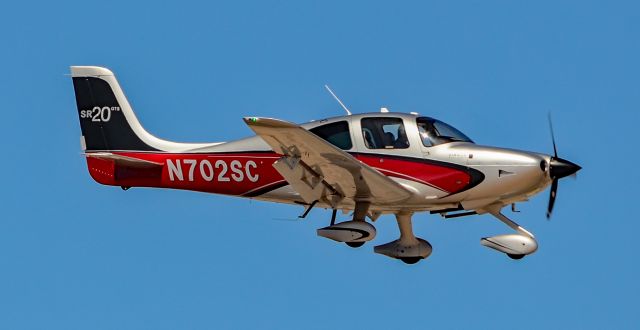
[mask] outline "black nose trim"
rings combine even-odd
[[[552,157],[550,163],[550,175],[552,179],[558,179],[566,177],[571,175],[579,171],[582,168],[578,165],[569,161],[559,158]]]

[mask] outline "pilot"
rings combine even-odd
[[[394,148],[405,148],[409,147],[409,143],[407,137],[404,127],[401,124],[398,128],[397,136],[398,134],[398,136],[396,140],[393,144]]]
[[[429,133],[425,127],[424,125],[418,125],[419,134],[422,140],[424,146],[432,146],[433,144]]]

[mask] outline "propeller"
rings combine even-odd
[[[550,159],[549,168],[550,177],[552,180],[548,205],[546,216],[549,221],[552,214],[556,199],[559,179],[573,175],[578,172],[581,168],[580,166],[562,158],[558,157],[556,142],[552,122],[551,115],[549,112],[548,118],[552,141],[554,154]]]

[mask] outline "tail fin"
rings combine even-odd
[[[81,142],[84,150],[89,151],[125,150],[148,151],[158,151],[159,149],[153,146],[154,139],[159,140],[145,131],[140,124],[112,72],[106,68],[85,66],[72,66],[71,70],[82,134]]]

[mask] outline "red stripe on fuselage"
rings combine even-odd
[[[368,165],[379,170],[388,176],[401,178],[405,179],[410,178],[414,181],[429,185],[452,194],[460,191],[466,188],[471,181],[471,177],[468,172],[461,169],[456,168],[424,161],[418,159],[414,160],[410,158],[402,158],[391,156],[385,157],[385,156],[357,154],[356,158]]]
[[[195,153],[189,154],[134,152],[112,152],[115,154],[161,164],[156,166],[127,166],[114,163],[113,161],[88,157],[87,160],[90,173],[94,179],[102,184],[133,187],[157,187],[189,190],[232,195],[244,195],[271,186],[276,187],[283,179],[271,165],[282,156],[272,152],[224,153]],[[425,184],[450,193],[461,191],[470,184],[470,176],[466,171],[438,164],[434,164],[417,159],[393,157],[381,155],[354,154],[355,157],[364,163],[377,169],[387,176],[406,179]]]
[[[111,161],[88,157],[87,159],[91,175],[97,181],[104,184],[123,186],[157,187],[189,190],[232,195],[241,195],[283,180],[279,174],[272,165],[280,156],[274,153],[215,153],[209,154],[199,153],[187,154],[165,153],[113,152],[115,154],[161,164],[157,166],[122,166]]]

